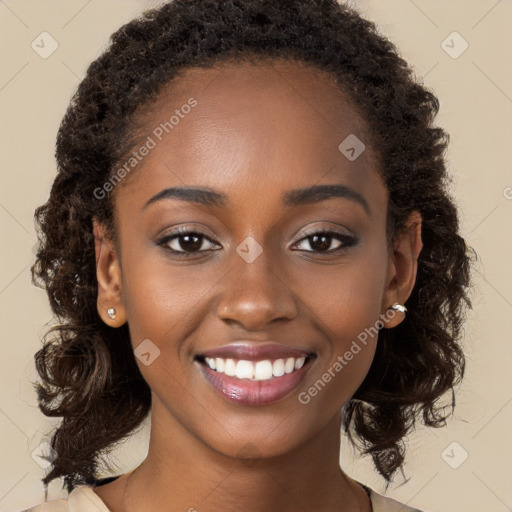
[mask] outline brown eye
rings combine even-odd
[[[194,252],[198,251],[203,247],[204,238],[201,234],[192,233],[190,234],[185,234],[179,235],[170,240],[170,242],[177,242],[176,247],[173,247],[168,243],[172,250],[176,250],[180,251],[189,252],[189,251]]]
[[[207,252],[212,249],[208,245],[216,245],[210,238],[203,234],[195,231],[179,228],[166,235],[156,242],[158,245],[163,246],[173,253],[176,254],[186,256],[195,253]]]
[[[312,233],[300,240],[296,245],[304,244],[298,250],[304,250],[308,252],[329,253],[333,253],[341,251],[353,245],[358,241],[355,238],[344,233],[333,231],[317,231],[319,232]],[[307,248],[308,245],[310,249]]]

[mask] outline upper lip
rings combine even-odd
[[[241,340],[214,348],[201,352],[198,356],[214,358],[227,358],[253,361],[269,359],[292,358],[298,358],[313,355],[313,352],[270,341],[266,342],[259,341],[255,342]]]

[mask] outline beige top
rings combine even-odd
[[[24,511],[25,512],[110,512],[106,505],[94,491],[94,487],[82,485],[74,488],[67,499],[56,499],[45,502],[39,505]],[[367,487],[372,505],[373,512],[423,512],[402,504],[397,501],[379,494]]]

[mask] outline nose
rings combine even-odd
[[[282,270],[282,265],[272,264],[270,252],[268,256],[264,250],[255,260],[249,263],[236,253],[234,254],[231,269],[222,281],[222,287],[217,307],[217,313],[219,318],[228,323],[234,323],[249,331],[255,331],[265,329],[272,321],[283,320],[291,320],[297,316],[297,310],[295,296],[290,280]]]

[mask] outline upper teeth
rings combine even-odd
[[[205,362],[212,370],[242,379],[261,380],[267,380],[273,377],[279,377],[299,369],[304,365],[305,357],[296,358],[278,359],[272,362],[271,360],[252,361],[205,357]]]

